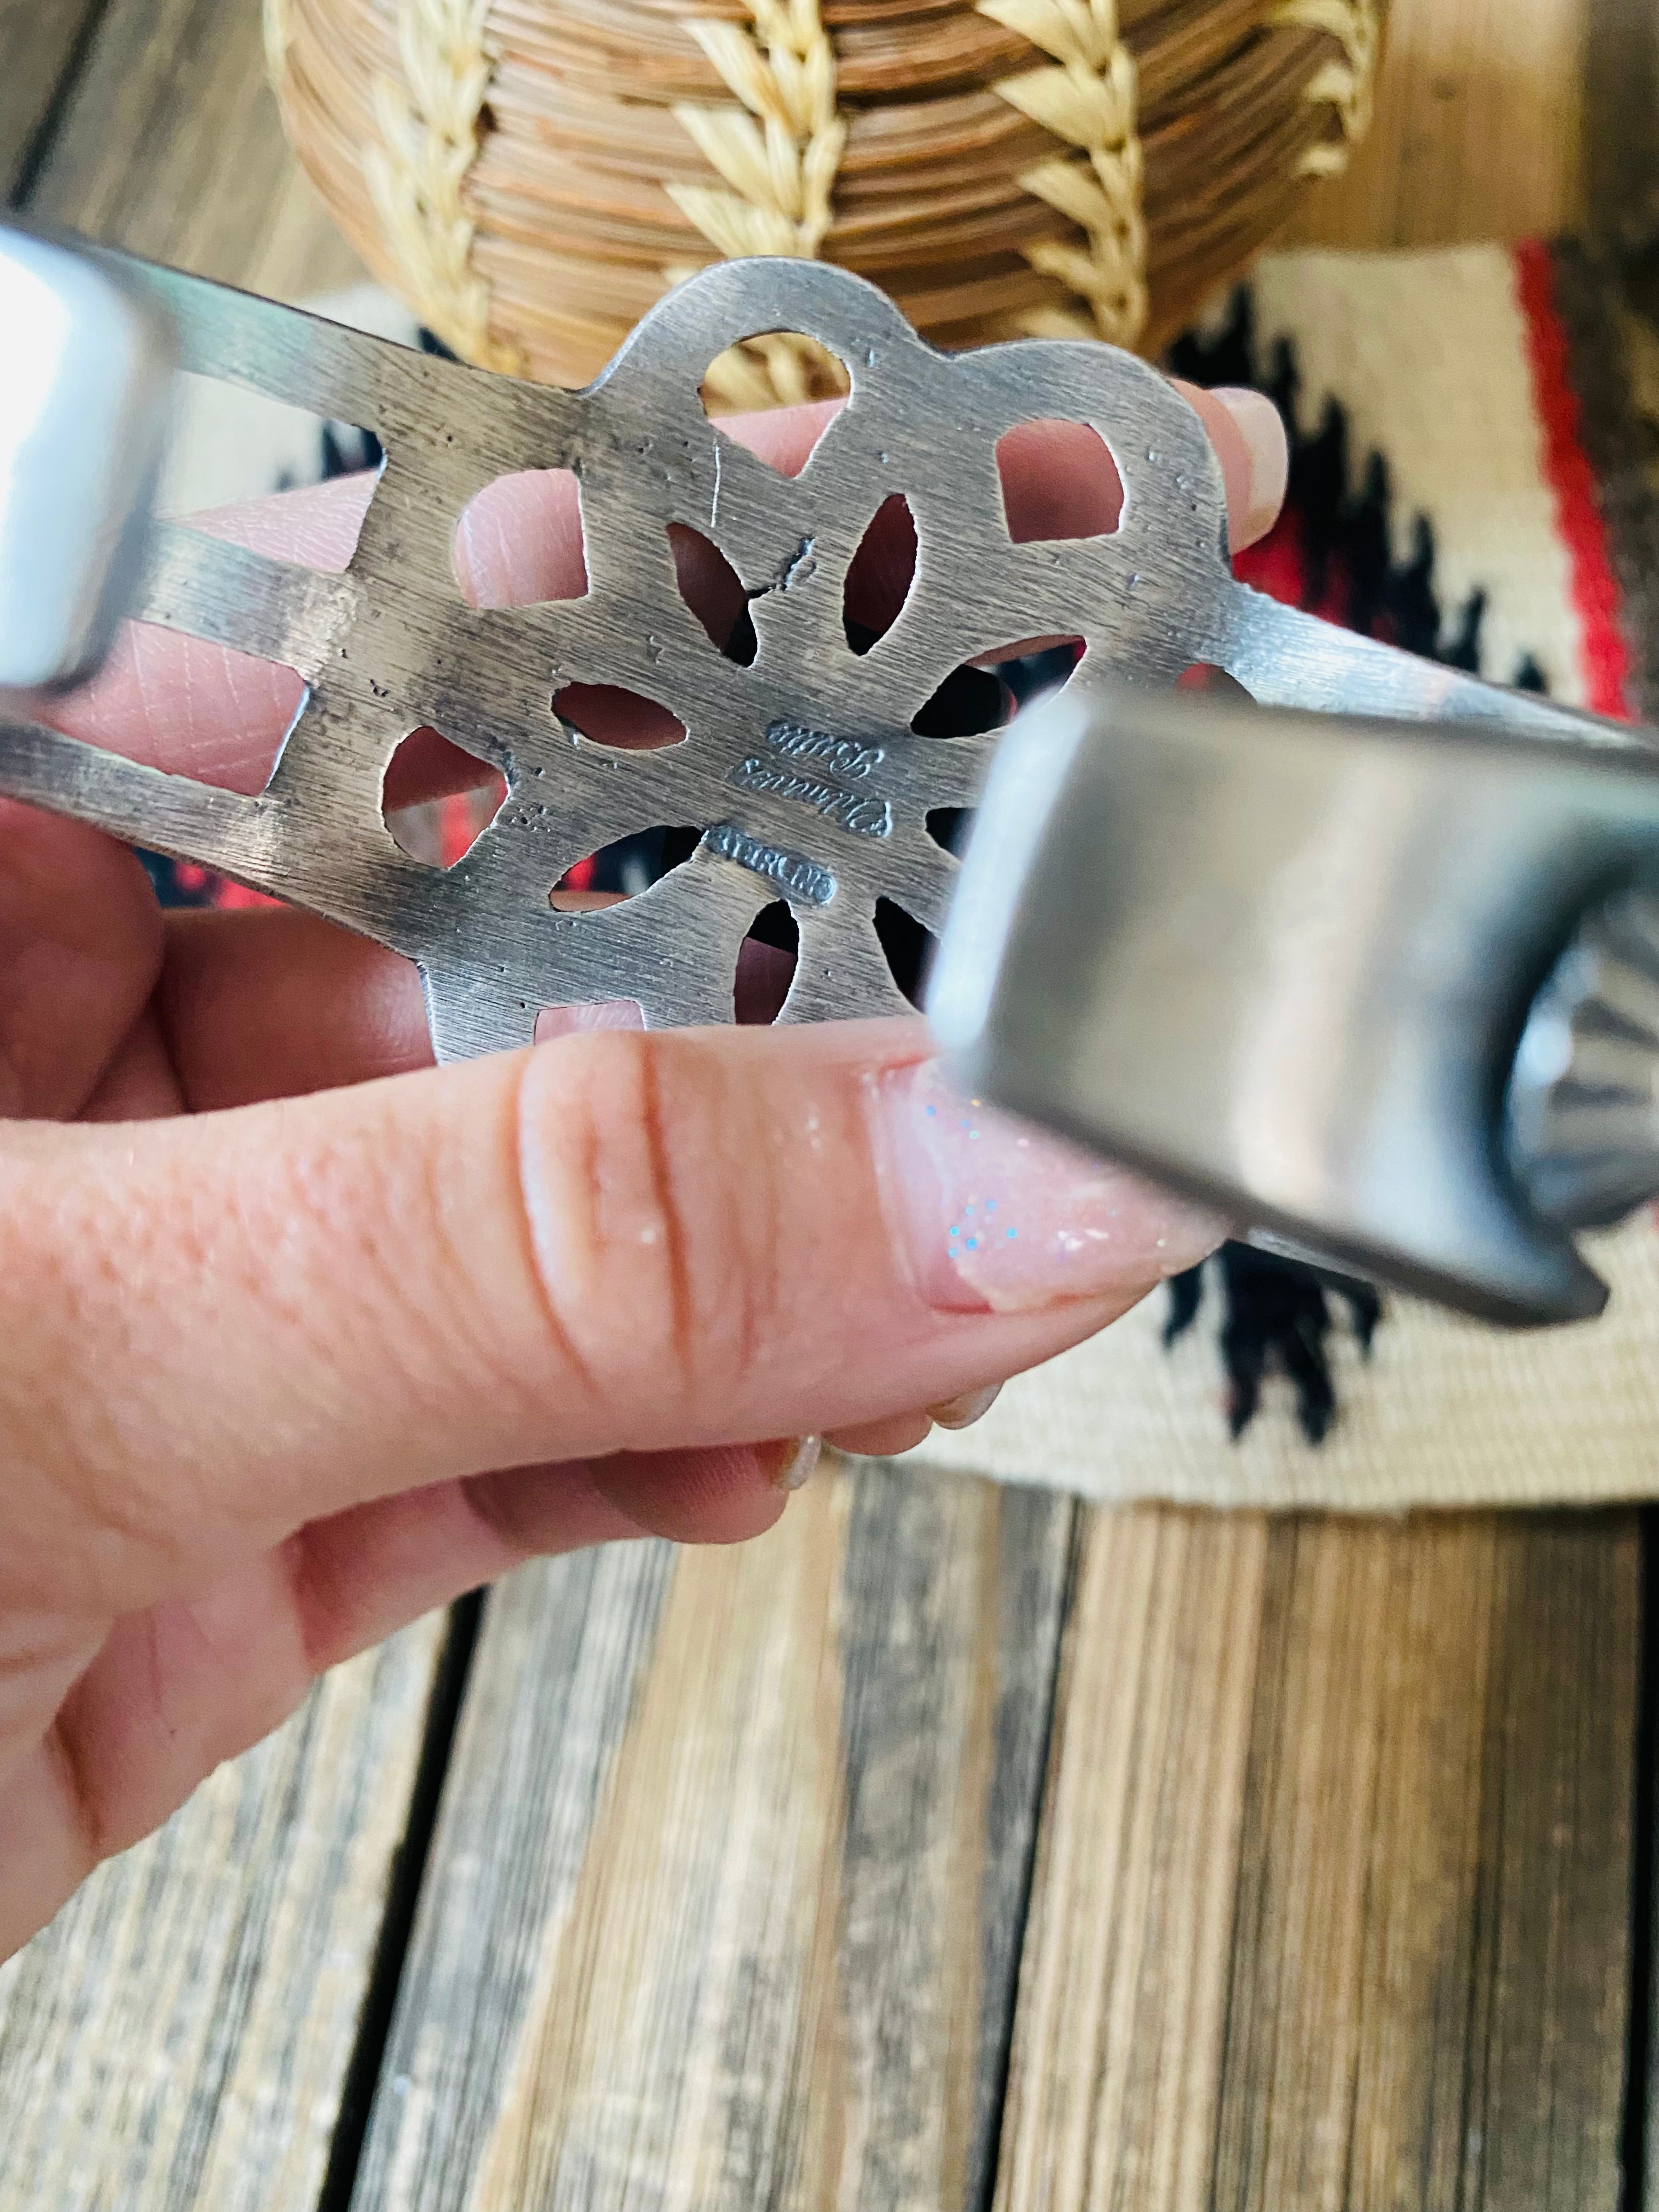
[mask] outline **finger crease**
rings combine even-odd
[[[106,1826],[99,1809],[96,1790],[89,1765],[72,1729],[66,1709],[60,1709],[46,1733],[42,1745],[55,1771],[70,1817],[70,1826],[83,1849],[88,1873],[102,1862],[111,1849]]]
[[[515,1521],[509,1473],[498,1470],[461,1478],[458,1488],[467,1511],[493,1540],[505,1547],[514,1563],[522,1562],[536,1554]]]
[[[301,1660],[309,1677],[316,1676],[333,1662],[325,1631],[333,1615],[328,1594],[322,1587],[309,1524],[295,1531],[277,1550],[276,1557],[289,1595]]]
[[[555,1356],[577,1380],[590,1404],[603,1403],[604,1395],[592,1371],[566,1326],[544,1266],[531,1198],[531,1115],[525,1101],[526,1085],[532,1060],[526,1056],[514,1087],[508,1128],[509,1158],[507,1181],[525,1263]],[[599,1139],[590,1117],[580,1121],[581,1172],[591,1188]],[[574,1133],[567,1129],[563,1136],[568,1142]]]
[[[659,1054],[649,1049],[641,1052],[641,1119],[650,1164],[650,1187],[658,1195],[664,1240],[664,1269],[669,1292],[671,1344],[678,1374],[689,1385],[693,1373],[694,1325],[687,1237],[674,1187],[672,1162],[665,1136]]]
[[[176,1030],[175,1010],[172,1004],[172,994],[166,987],[167,965],[172,955],[172,940],[165,938],[160,969],[150,1002],[155,1011],[155,1031],[161,1056],[174,1084],[183,1112],[194,1113],[201,1110],[185,1073],[185,1058]]]

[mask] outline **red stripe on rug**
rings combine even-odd
[[[1580,624],[1580,659],[1588,705],[1594,712],[1624,720],[1633,720],[1628,690],[1632,657],[1621,628],[1620,592],[1609,562],[1607,532],[1598,502],[1594,474],[1579,443],[1580,404],[1571,379],[1567,336],[1553,304],[1550,251],[1542,241],[1528,241],[1515,249],[1519,305],[1525,322],[1535,404],[1544,439],[1544,472],[1554,499],[1558,529],[1570,556],[1572,602]]]

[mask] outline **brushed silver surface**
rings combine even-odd
[[[156,530],[133,610],[139,617],[289,664],[310,688],[267,790],[242,798],[121,760],[34,726],[0,729],[0,788],[282,896],[408,955],[423,975],[436,1051],[445,1059],[527,1042],[543,1006],[634,998],[650,1024],[730,1020],[738,948],[759,909],[786,896],[801,939],[784,1020],[896,1011],[903,1006],[873,927],[878,896],[939,932],[959,865],[927,831],[929,810],[973,805],[998,738],[920,737],[911,720],[953,670],[1016,640],[1080,635],[1088,647],[1066,692],[1087,706],[1118,686],[1167,687],[1194,663],[1226,667],[1262,701],[1485,721],[1622,744],[1625,733],[1526,696],[1504,693],[1279,607],[1231,579],[1220,471],[1195,414],[1155,368],[1102,344],[1030,341],[949,356],[922,343],[881,293],[836,267],[788,260],[717,264],[665,297],[587,391],[540,388],[426,356],[188,276],[99,254],[173,320],[183,366],[374,431],[387,458],[349,571],[321,576],[169,525]],[[501,612],[470,607],[454,580],[451,541],[465,502],[498,475],[569,467],[580,477],[591,589],[584,599]],[[708,422],[697,391],[705,368],[731,343],[780,328],[812,334],[847,363],[852,395],[798,478],[781,477]],[[994,462],[998,437],[1019,422],[1056,418],[1093,423],[1115,456],[1127,495],[1120,527],[1089,541],[1012,544]],[[505,773],[508,801],[466,857],[447,871],[409,858],[384,826],[381,781],[399,741],[427,725]],[[919,541],[915,584],[896,623],[866,654],[851,651],[842,621],[845,573],[878,508],[894,492],[908,501]],[[555,912],[548,894],[569,866],[617,839],[663,823],[705,832],[693,857],[631,901],[601,913]],[[723,657],[678,593],[668,525],[690,526],[718,545],[748,591],[758,652],[746,668]],[[618,684],[670,708],[689,732],[683,744],[630,753],[591,743],[558,720],[551,698],[569,682]]]
[[[1659,1025],[1659,944],[1650,899],[1614,903],[1624,966],[1612,967],[1613,922],[1580,947],[1574,971],[1607,1008],[1622,978],[1625,1166],[1641,1137],[1646,1152],[1609,1210],[1541,1209],[1543,1169],[1569,1144],[1559,1093],[1535,1101],[1523,1152],[1504,1152],[1504,1097],[1530,1008],[1582,918],[1623,888],[1659,884],[1659,754],[1635,733],[1620,745],[1517,741],[1502,727],[1402,729],[1382,723],[1135,696],[1090,700],[1062,693],[1013,726],[994,769],[933,982],[927,1011],[962,1085],[1146,1170],[1274,1242],[1507,1322],[1559,1322],[1594,1315],[1606,1296],[1560,1221],[1613,1218],[1659,1188],[1652,1046],[1627,1034],[1637,1018]],[[1572,991],[1581,1085],[1589,1073],[1585,988]],[[1639,921],[1651,973],[1631,981]]]

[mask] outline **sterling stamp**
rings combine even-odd
[[[720,823],[705,832],[702,845],[716,856],[731,860],[778,884],[791,898],[815,906],[824,906],[836,896],[836,878],[829,869],[805,857],[762,842],[729,823]]]

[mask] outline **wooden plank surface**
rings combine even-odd
[[[1052,1764],[1024,1963],[995,2203],[1006,2212],[1133,2208],[1134,2212],[1297,2212],[1329,2206],[1563,2212],[1619,2203],[1640,1630],[1636,1516],[1472,1517],[1393,1524],[1202,1518],[1147,1510],[1088,1516],[1054,1721]]]
[[[1399,248],[1551,234],[1578,224],[1585,204],[1587,24],[1592,0],[1389,0],[1389,23],[1371,131],[1345,174],[1307,195],[1295,219],[1291,242],[1359,248]]]
[[[103,0],[0,0],[0,205],[15,199],[51,125],[57,96],[73,79],[83,41],[91,34]]]
[[[390,1873],[404,1829],[441,1624],[435,1617],[326,1677],[296,1717],[250,1754],[222,1767],[160,1833],[99,1870],[49,1928],[0,1971],[0,2212],[244,2212],[244,2208],[301,2208],[316,2203],[374,1959]]]
[[[507,2212],[507,2208],[878,2206],[925,2211],[982,2201],[990,2170],[1073,1513],[1064,1500],[878,1468],[820,1476],[764,1540],[739,1553],[671,1553],[653,1546],[527,1571],[492,1597],[474,1667],[355,2203],[357,2212]]]
[[[1650,0],[1586,0],[1585,64],[1585,191],[1587,215],[1595,234],[1619,246],[1648,246],[1659,240],[1659,11]]]
[[[362,271],[289,154],[264,76],[259,10],[254,0],[109,0],[27,201],[31,212],[137,252],[279,298],[295,299],[357,281]],[[53,14],[59,0],[32,0],[41,15]]]
[[[1096,1511],[1084,1515],[1076,1593],[1054,1717],[1050,1766],[1021,1978],[995,2202],[1004,2207],[1130,2205],[1153,2212],[1200,2212],[1207,2206],[1227,1996],[1228,1950],[1243,1828],[1244,1778],[1269,1541],[1263,1517]]]

